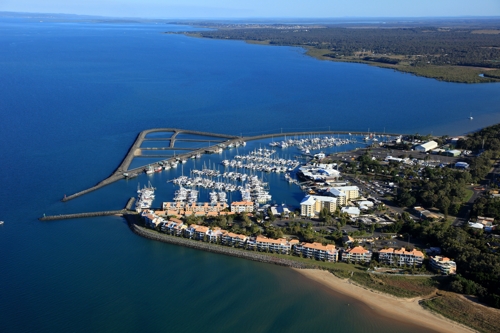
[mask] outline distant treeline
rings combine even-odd
[[[333,51],[327,55],[333,57],[354,56],[359,54],[361,60],[368,55],[370,61],[393,63],[388,61],[387,55],[407,56],[412,65],[422,64],[476,66],[495,68],[500,68],[500,34],[494,33],[477,33],[472,29],[456,28],[444,29],[433,27],[384,29],[380,28],[365,28],[361,29],[332,27],[310,28],[303,27],[299,29],[267,28],[247,28],[227,29],[196,32],[205,38],[234,39],[267,42],[274,45],[302,45]]]

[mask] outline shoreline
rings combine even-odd
[[[274,257],[263,254],[257,251],[251,251],[229,247],[201,241],[197,241],[176,236],[164,234],[139,226],[131,215],[125,214],[124,216],[131,231],[137,235],[148,239],[165,243],[191,248],[197,250],[230,256],[253,261],[287,267],[299,270],[314,267],[313,265],[308,265],[292,260]]]
[[[366,305],[376,312],[388,318],[394,319],[395,317],[399,321],[415,325],[443,333],[465,333],[478,332],[471,328],[467,327],[428,310],[424,309],[418,302],[424,298],[419,297],[411,298],[399,298],[386,294],[370,290],[337,277],[331,273],[327,271],[316,269],[298,269],[292,268],[298,273],[309,279],[314,281],[335,292],[349,297],[359,301]]]
[[[242,41],[248,44],[267,46],[275,46],[298,47],[305,49],[305,55],[320,61],[329,61],[347,63],[353,63],[364,64],[384,69],[391,69],[398,72],[414,75],[420,77],[436,80],[441,82],[445,82],[465,84],[476,84],[499,83],[500,78],[493,76],[482,76],[486,71],[497,70],[494,68],[476,67],[472,66],[450,65],[434,65],[418,70],[407,65],[394,65],[373,61],[369,61],[360,59],[342,58],[330,58],[321,53],[321,50],[307,45],[293,44],[271,44],[269,40],[263,41],[259,41],[248,39],[228,39],[234,41]],[[193,38],[208,39],[213,39],[206,37],[196,32],[165,32],[165,34],[181,34]],[[458,78],[455,72],[456,68],[466,72],[468,79]],[[213,38],[214,39],[225,40],[220,38]],[[480,76],[482,80],[478,79]]]
[[[316,282],[332,291],[362,303],[380,315],[403,323],[417,326],[443,333],[478,333],[475,330],[424,308],[418,303],[425,297],[401,298],[380,292],[352,283],[348,280],[339,278],[329,271],[316,268],[312,265],[306,265],[290,260],[275,258],[250,251],[238,250],[228,247],[215,245],[210,243],[200,242],[154,232],[137,224],[133,216],[126,214],[124,216],[131,231],[141,237],[148,239],[209,252],[231,256],[248,260],[288,267],[310,280]]]

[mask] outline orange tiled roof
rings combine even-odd
[[[357,247],[352,248],[346,251],[347,253],[358,254],[364,254],[369,253],[369,251],[365,249],[361,246],[357,246]]]
[[[253,206],[253,202],[249,201],[240,201],[238,202],[232,202],[231,205],[234,206]]]
[[[325,246],[320,243],[315,242],[313,243],[304,243],[303,246],[304,247],[313,249],[318,250],[326,251],[335,250],[335,245],[329,244]]]

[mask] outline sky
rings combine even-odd
[[[0,0],[0,11],[44,13],[56,13],[121,17],[166,18],[324,18],[349,17],[445,17],[468,16],[500,16],[500,0]]]

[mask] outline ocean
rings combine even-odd
[[[206,40],[165,33],[195,28],[163,24],[141,23],[100,23],[80,21],[54,21],[1,17],[0,22],[0,108],[1,155],[0,220],[6,221],[0,228],[0,332],[148,332],[167,331],[190,332],[268,331],[285,332],[425,332],[420,328],[398,322],[396,318],[384,318],[367,306],[332,292],[289,269],[154,242],[137,236],[130,231],[122,217],[109,217],[48,222],[39,222],[37,218],[44,215],[123,208],[129,197],[134,195],[138,184],[151,179],[162,199],[167,200],[173,190],[166,182],[182,170],[118,182],[66,203],[60,201],[63,197],[96,184],[114,171],[141,130],[156,127],[172,127],[247,136],[274,132],[323,130],[368,131],[459,135],[500,121],[499,84],[468,85],[441,82],[364,65],[319,61],[306,56],[302,48],[259,46],[236,41]],[[275,203],[297,204],[301,194],[294,188],[274,189]],[[215,157],[204,157],[197,166]]]

